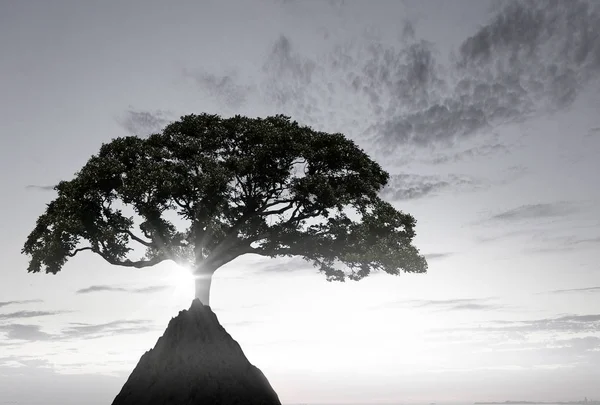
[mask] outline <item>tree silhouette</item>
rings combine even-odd
[[[270,257],[299,255],[319,268],[329,281],[360,280],[374,271],[424,273],[428,269],[425,259],[413,245],[415,219],[379,198],[378,191],[387,183],[389,175],[353,142],[342,135],[319,132],[280,115],[263,118],[234,117],[225,119],[217,115],[201,114],[184,116],[165,127],[163,131],[143,139],[133,136],[117,138],[101,146],[71,181],[61,181],[54,189],[59,193],[38,219],[21,252],[30,256],[28,272],[58,273],[70,257],[84,251],[94,252],[113,265],[141,268],[171,260],[190,267],[196,277],[196,297],[208,306],[211,277],[218,268],[240,256],[251,253]],[[145,249],[145,256],[137,261],[129,258],[136,244]]]

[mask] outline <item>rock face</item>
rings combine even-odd
[[[164,334],[158,340],[154,348],[145,353],[111,405],[277,405],[281,405],[277,395],[262,372],[248,361],[240,346],[224,329],[211,309],[195,298],[189,310],[182,311],[170,321]]]

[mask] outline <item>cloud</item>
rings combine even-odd
[[[38,303],[43,302],[43,300],[37,299],[32,299],[30,300],[24,300],[4,301],[0,301],[0,307],[3,307],[9,305],[15,305],[33,303]]]
[[[28,185],[24,187],[29,190],[49,191],[53,191],[55,186],[53,185],[39,186],[41,185]]]
[[[151,293],[158,292],[166,290],[170,288],[169,286],[151,286],[136,288],[128,288],[116,286],[102,285],[94,285],[92,286],[77,290],[75,294],[84,294],[96,292],[117,292],[140,293]]]
[[[183,76],[187,78],[192,79],[200,91],[226,105],[232,109],[236,110],[245,104],[249,93],[253,90],[253,86],[240,84],[237,71],[233,70],[226,74],[218,75],[203,71],[194,71],[187,69],[183,69]]]
[[[448,329],[448,331],[453,330],[457,331],[504,332],[541,333],[595,333],[600,331],[600,314],[591,314],[587,315],[567,315],[554,318],[547,318],[523,321],[492,321],[485,326]]]
[[[444,311],[451,310],[494,310],[502,308],[502,306],[489,303],[490,299],[462,299],[440,300],[416,300],[412,302],[414,307],[431,308],[440,309]]]
[[[129,333],[143,333],[156,330],[157,328],[151,321],[145,320],[119,320],[106,323],[100,324],[72,323],[66,328],[61,331],[61,338],[80,338],[84,337],[89,338],[94,338]]]
[[[146,136],[161,131],[170,121],[168,114],[164,111],[156,111],[152,112],[148,111],[138,111],[130,109],[125,112],[123,117],[118,118],[117,122],[127,130],[131,135],[140,136]]]
[[[24,311],[19,311],[10,313],[0,314],[0,320],[27,318],[46,316],[55,315],[65,312],[63,311],[26,311],[22,310]]]
[[[12,324],[7,325],[0,325],[0,331],[7,333],[5,337],[7,339],[34,341],[44,341],[53,339],[55,336],[44,332],[40,330],[40,326],[34,325]]]
[[[474,299],[460,299],[438,300],[407,300],[384,304],[385,307],[402,307],[417,308],[430,309],[442,311],[487,311],[503,309],[507,307],[490,302],[495,298],[476,298]]]
[[[396,174],[390,176],[389,182],[381,192],[382,196],[392,201],[409,200],[422,198],[431,195],[436,195],[441,191],[447,189],[467,191],[476,189],[482,186],[482,182],[470,177],[457,175],[437,176],[432,176],[412,174]]]
[[[59,333],[51,334],[41,331],[41,327],[37,325],[10,324],[4,325],[0,325],[0,332],[5,332],[8,339],[36,341],[59,340],[89,338],[96,338],[121,334],[133,334],[150,332],[159,329],[150,320],[119,320],[100,324],[74,323],[70,323],[68,327],[62,329]]]
[[[498,320],[462,327],[430,329],[424,333],[423,339],[429,347],[428,352],[435,357],[437,362],[442,366],[449,357],[450,365],[457,362],[467,369],[474,367],[496,367],[509,366],[530,369],[536,367],[575,367],[587,371],[600,361],[600,315],[592,314],[590,315],[566,315],[553,318],[534,319],[523,321],[514,321]]]
[[[565,202],[558,202],[554,203],[546,203],[522,205],[522,206],[502,212],[491,217],[492,220],[510,221],[516,221],[528,219],[559,217],[567,216],[567,215],[578,212],[578,209],[573,204]]]
[[[591,293],[600,292],[600,286],[596,287],[588,287],[584,288],[566,289],[548,291],[550,292],[548,293],[555,294],[571,293],[578,292],[582,292]]]
[[[294,257],[288,260],[277,259],[273,259],[263,262],[264,264],[260,266],[260,272],[275,272],[279,273],[286,272],[305,271],[305,270],[314,268],[310,263],[300,257]]]
[[[170,289],[171,289],[171,286],[147,286],[149,287],[144,287],[132,289],[129,291],[136,293],[153,293],[163,291]]]
[[[263,72],[270,80],[263,83],[263,88],[268,101],[276,105],[285,106],[292,102],[295,103],[302,103],[307,101],[307,86],[310,86],[313,80],[313,74],[316,69],[316,62],[308,58],[302,56],[294,52],[290,39],[284,35],[280,35],[273,45],[262,67]]]
[[[115,292],[115,291],[124,292],[129,291],[125,288],[121,287],[110,286],[104,285],[94,285],[89,287],[77,290],[75,294],[85,294],[95,292],[104,292],[108,291]]]
[[[455,254],[453,253],[446,252],[444,253],[435,253],[425,254],[424,256],[427,261],[435,260],[439,260],[447,258]]]
[[[539,238],[544,245],[545,246],[540,246],[526,249],[526,253],[559,253],[587,249],[596,248],[599,243],[600,245],[600,237],[580,237],[579,235],[565,236],[557,236],[549,237],[541,234]]]
[[[120,390],[127,375],[116,377],[104,375],[102,373],[84,374],[84,370],[73,374],[72,367],[69,373],[62,374],[56,365],[45,359],[28,356],[10,356],[7,360],[14,365],[1,364],[4,358],[0,358],[0,380],[1,404],[60,404],[65,405],[110,403],[114,398],[114,393]],[[26,389],[31,381],[35,381],[35,389]],[[57,358],[62,353],[56,353]]]
[[[508,154],[510,150],[505,144],[495,143],[490,145],[483,145],[466,149],[457,153],[447,154],[438,154],[425,162],[437,165],[439,164],[454,163],[473,158],[490,156],[496,154]]]
[[[228,97],[239,89],[244,89],[233,100],[250,97],[278,112],[289,114],[300,122],[331,128],[350,128],[352,137],[360,137],[389,154],[397,154],[397,149],[407,145],[426,146],[448,146],[479,135],[487,138],[493,128],[509,123],[516,123],[570,106],[584,89],[600,76],[600,46],[597,40],[600,30],[600,3],[575,0],[568,2],[533,1],[503,2],[490,19],[482,24],[447,55],[442,55],[435,45],[419,38],[416,25],[411,21],[400,26],[402,40],[386,42],[366,35],[341,42],[329,41],[332,45],[320,54],[312,55],[302,53],[290,36],[280,35],[271,45],[263,62],[262,75],[254,84],[246,83],[236,75],[205,73],[199,81],[203,90],[215,88],[215,98]],[[503,142],[470,150],[446,159],[462,159],[474,156],[506,152]]]

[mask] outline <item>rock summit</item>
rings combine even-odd
[[[181,311],[176,318],[171,319],[165,332],[158,340],[154,348],[144,354],[117,396],[111,405],[277,405],[281,405],[277,395],[262,372],[248,361],[240,346],[221,325],[210,307],[195,299],[189,309]]]

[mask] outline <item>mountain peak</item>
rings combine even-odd
[[[226,405],[230,404],[259,405],[281,405],[277,395],[262,372],[248,361],[239,345],[222,326],[209,306],[203,305],[200,300],[194,299],[189,309],[180,311],[178,315],[170,321],[167,328],[154,347],[143,355],[112,405]]]

